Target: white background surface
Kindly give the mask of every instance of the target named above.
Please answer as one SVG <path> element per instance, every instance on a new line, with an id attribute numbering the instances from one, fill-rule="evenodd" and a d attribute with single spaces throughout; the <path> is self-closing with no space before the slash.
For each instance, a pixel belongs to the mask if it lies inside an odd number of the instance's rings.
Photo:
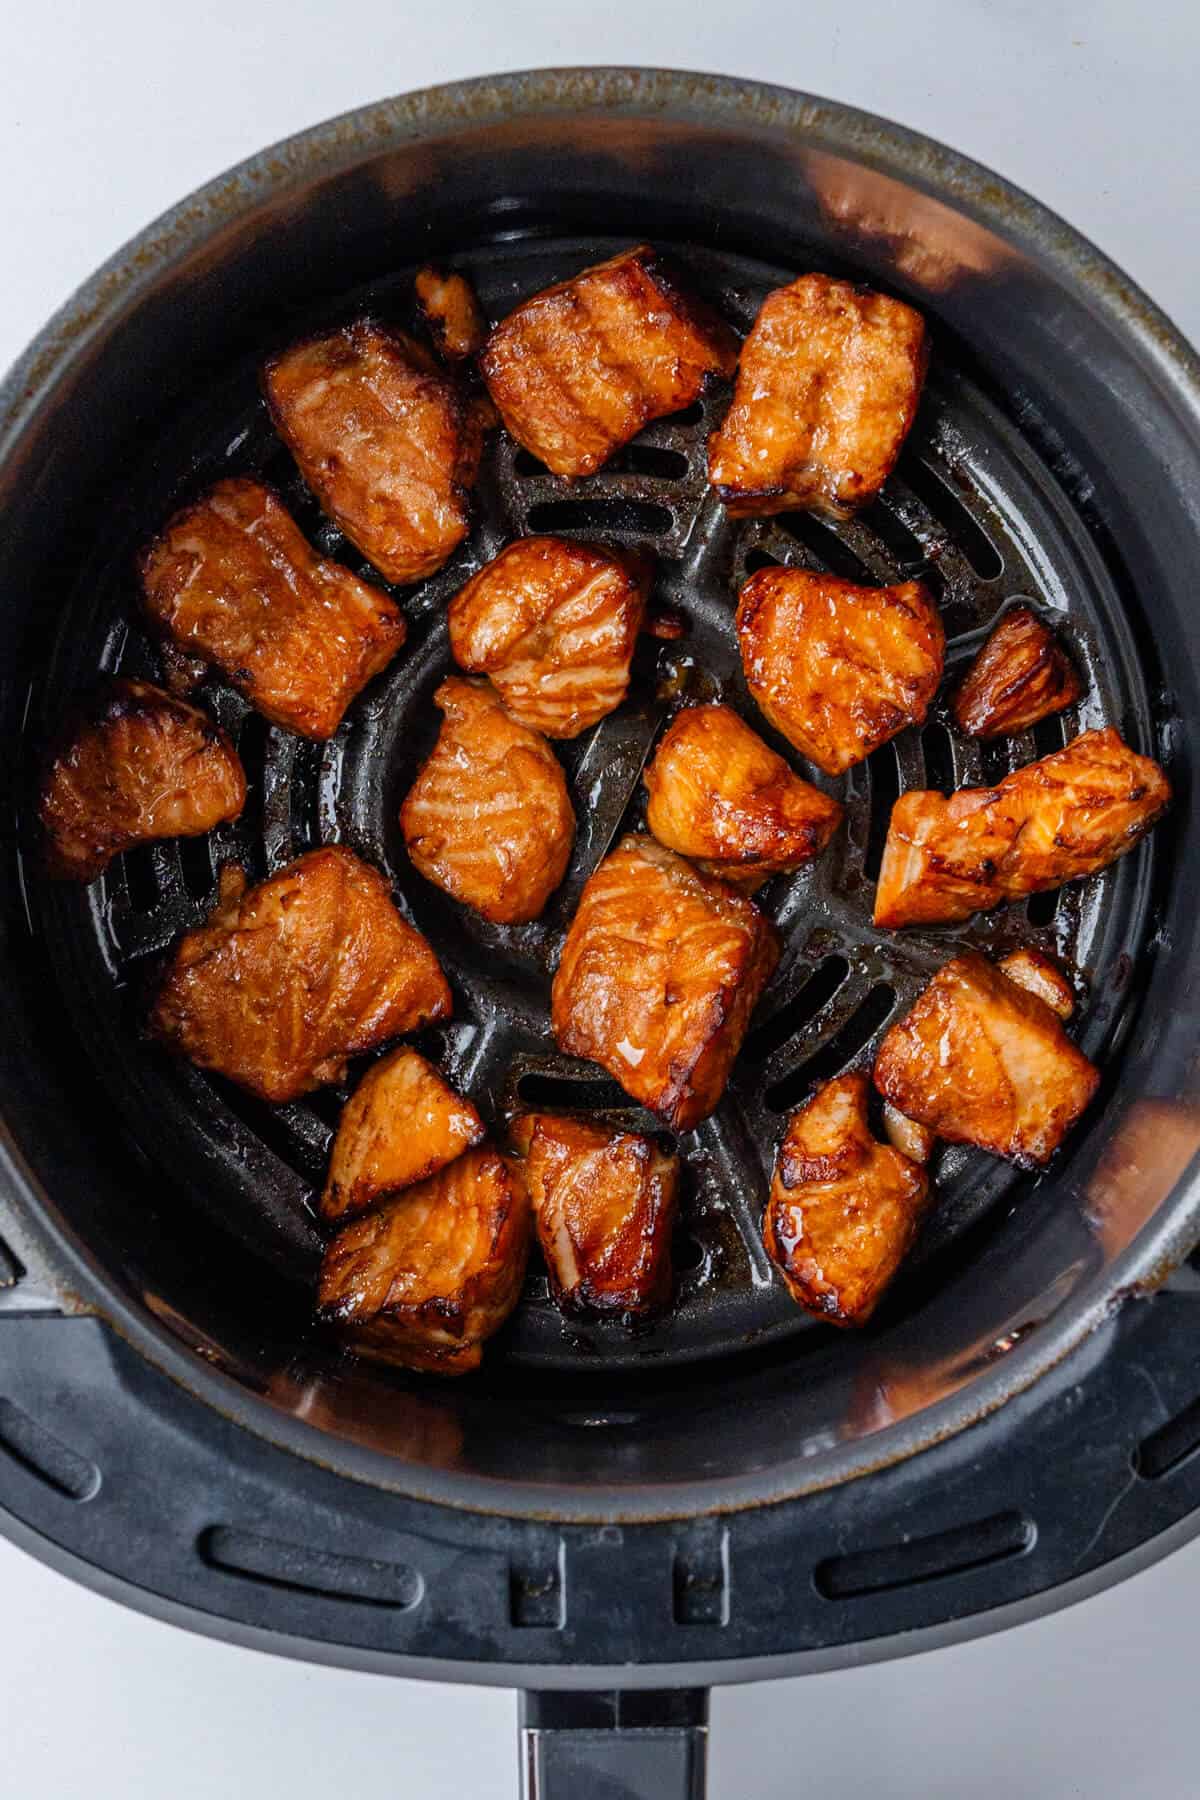
<path id="1" fill-rule="evenodd" d="M 363 0 L 199 0 L 189 7 L 135 0 L 57 0 L 19 8 L 8 0 L 0 69 L 0 363 L 7 364 L 53 308 L 132 232 L 199 183 L 275 138 L 383 94 L 479 73 L 557 63 L 641 63 L 714 70 L 783 82 L 873 109 L 956 145 L 1034 192 L 1099 242 L 1200 341 L 1196 79 L 1200 64 L 1200 7 L 1033 0 L 862 0 L 847 8 L 795 0 L 622 0 L 495 5 Z M 408 1800 L 512 1800 L 516 1793 L 515 1706 L 508 1692 L 408 1683 L 305 1667 L 191 1637 L 76 1589 L 0 1541 L 0 1795 L 116 1800 L 125 1796 L 330 1800 L 331 1793 L 394 1793 Z M 719 1692 L 713 1700 L 713 1800 L 782 1800 L 805 1791 L 924 1800 L 1190 1799 L 1200 1791 L 1195 1752 L 1195 1615 L 1200 1606 L 1200 1545 L 1072 1611 L 971 1645 L 873 1668 Z"/>

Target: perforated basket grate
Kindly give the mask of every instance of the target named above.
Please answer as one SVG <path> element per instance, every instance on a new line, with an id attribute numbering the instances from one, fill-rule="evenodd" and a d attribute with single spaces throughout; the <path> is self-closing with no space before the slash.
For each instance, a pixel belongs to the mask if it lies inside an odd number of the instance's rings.
<path id="1" fill-rule="evenodd" d="M 717 1113 L 680 1141 L 688 1171 L 677 1247 L 678 1303 L 664 1320 L 634 1332 L 618 1323 L 568 1324 L 551 1304 L 537 1267 L 502 1346 L 513 1360 L 591 1368 L 697 1359 L 807 1328 L 771 1270 L 758 1235 L 760 1214 L 785 1113 L 819 1081 L 869 1059 L 881 1033 L 940 963 L 966 942 L 990 950 L 1030 941 L 1055 950 L 1078 969 L 1086 1001 L 1078 1034 L 1087 1053 L 1104 1058 L 1118 1046 L 1134 959 L 1148 932 L 1148 851 L 1087 882 L 950 930 L 879 933 L 871 923 L 872 890 L 892 801 L 904 788 L 987 783 L 1085 727 L 1115 723 L 1138 748 L 1152 748 L 1151 710 L 1116 583 L 1076 509 L 1012 421 L 977 385 L 950 343 L 937 343 L 917 426 L 881 499 L 853 522 L 836 526 L 803 514 L 732 522 L 705 488 L 704 442 L 727 401 L 727 389 L 647 431 L 597 476 L 573 486 L 552 476 L 502 434 L 492 438 L 478 492 L 478 525 L 461 552 L 430 581 L 395 593 L 412 622 L 409 646 L 358 702 L 333 742 L 314 746 L 266 724 L 230 689 L 210 679 L 203 698 L 236 740 L 252 787 L 243 818 L 206 838 L 129 853 L 88 893 L 42 885 L 33 897 L 73 1016 L 113 1097 L 115 1119 L 162 1172 L 286 1276 L 308 1283 L 319 1247 L 311 1209 L 347 1086 L 272 1109 L 164 1054 L 140 1037 L 146 990 L 167 947 L 211 905 L 218 866 L 235 857 L 258 879 L 320 842 L 346 841 L 388 873 L 407 912 L 432 941 L 456 988 L 455 1020 L 420 1040 L 498 1129 L 518 1106 L 567 1106 L 657 1130 L 595 1066 L 560 1056 L 548 1029 L 549 978 L 582 884 L 618 834 L 643 818 L 642 768 L 664 719 L 683 702 L 719 697 L 736 707 L 810 779 L 813 773 L 767 728 L 745 692 L 732 622 L 736 593 L 747 574 L 771 561 L 868 580 L 926 579 L 941 604 L 949 637 L 947 692 L 997 613 L 1021 596 L 1057 617 L 1088 680 L 1077 710 L 999 745 L 975 745 L 954 733 L 941 702 L 922 733 L 908 731 L 838 783 L 817 779 L 847 802 L 847 823 L 830 851 L 805 870 L 770 882 L 758 898 L 783 931 L 784 954 Z M 651 546 L 658 557 L 657 598 L 686 614 L 690 631 L 680 643 L 642 641 L 628 704 L 573 743 L 559 746 L 580 823 L 568 878 L 539 922 L 516 928 L 493 927 L 451 902 L 412 871 L 398 827 L 399 804 L 438 729 L 431 693 L 450 667 L 444 605 L 466 577 L 514 536 L 536 530 Z M 90 548 L 41 696 L 44 725 L 100 667 L 155 675 L 155 656 L 137 623 L 133 555 L 171 508 L 225 473 L 256 472 L 275 484 L 315 544 L 378 579 L 315 506 L 269 426 L 250 363 L 212 385 L 122 487 L 105 543 Z M 1005 1206 L 1020 1178 L 993 1158 L 946 1148 L 936 1162 L 938 1201 L 892 1305 L 905 1302 Z M 507 241 L 462 258 L 493 318 L 523 296 L 620 247 L 614 240 Z M 747 328 L 765 292 L 791 272 L 682 245 L 666 246 L 728 316 Z M 411 269 L 321 315 L 346 317 L 363 305 L 405 319 Z"/>

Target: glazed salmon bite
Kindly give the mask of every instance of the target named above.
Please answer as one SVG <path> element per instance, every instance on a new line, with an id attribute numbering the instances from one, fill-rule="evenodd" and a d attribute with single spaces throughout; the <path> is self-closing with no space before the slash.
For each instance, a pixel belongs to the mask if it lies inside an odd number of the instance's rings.
<path id="1" fill-rule="evenodd" d="M 708 478 L 729 512 L 735 516 L 807 509 L 843 519 L 873 499 L 894 467 L 916 412 L 928 355 L 925 325 L 919 313 L 896 299 L 823 275 L 811 273 L 768 295 L 742 348 L 732 406 L 709 444 Z"/>
<path id="2" fill-rule="evenodd" d="M 422 316 L 439 353 L 452 363 L 477 356 L 485 340 L 485 326 L 475 292 L 467 278 L 460 273 L 448 273 L 433 266 L 427 266 L 418 271 L 414 281 L 415 293 Z"/>
<path id="3" fill-rule="evenodd" d="M 958 728 L 968 735 L 987 739 L 1020 732 L 1075 703 L 1082 693 L 1082 682 L 1061 642 L 1028 606 L 1012 607 L 992 629 L 953 699 L 953 717 Z"/>
<path id="4" fill-rule="evenodd" d="M 83 705 L 55 749 L 44 778 L 39 812 L 47 841 L 47 871 L 58 877 L 90 882 L 105 869 L 114 856 L 138 844 L 176 837 L 194 837 L 240 815 L 246 799 L 246 779 L 231 740 L 205 713 L 148 682 L 115 677 Z"/>
<path id="5" fill-rule="evenodd" d="M 567 1053 L 597 1061 L 637 1100 L 677 1130 L 688 1130 L 717 1106 L 757 1002 L 779 959 L 779 938 L 772 924 L 748 899 L 723 882 L 707 876 L 645 834 L 629 834 L 588 880 L 563 948 L 552 992 L 552 1023 L 558 1046 Z"/>
<path id="6" fill-rule="evenodd" d="M 951 1142 L 970 1143 L 1031 1169 L 1046 1163 L 1093 1098 L 1100 1073 L 1066 1036 L 1057 1011 L 1034 990 L 1028 967 L 1017 966 L 1015 978 L 972 951 L 944 964 L 906 1015 L 887 1030 L 875 1062 L 874 1085 L 901 1113 Z"/>
<path id="7" fill-rule="evenodd" d="M 937 607 L 920 581 L 875 589 L 807 570 L 770 566 L 758 571 L 742 586 L 735 624 L 748 688 L 767 720 L 801 752 L 831 776 L 842 773 L 909 726 L 922 724 L 938 688 L 944 662 L 945 632 Z"/>
<path id="8" fill-rule="evenodd" d="M 513 1137 L 521 1151 L 539 1238 L 555 1299 L 567 1311 L 646 1316 L 668 1303 L 672 1288 L 671 1239 L 676 1216 L 680 1169 L 679 1156 L 665 1152 L 649 1137 L 610 1128 L 595 1121 L 563 1115 L 524 1115 L 514 1124 Z"/>
<path id="9" fill-rule="evenodd" d="M 712 310 L 687 293 L 652 247 L 643 243 L 525 300 L 490 332 L 479 363 L 488 391 L 511 435 L 556 474 L 571 477 L 591 475 L 649 422 L 686 408 L 699 397 L 709 376 L 733 374 L 737 352 L 734 333 Z"/>
<path id="10" fill-rule="evenodd" d="M 532 1234 L 532 1214 L 520 1163 L 486 1146 L 468 1151 L 438 1173 L 384 1202 L 378 1209 L 344 1226 L 327 1247 L 319 1278 L 318 1317 L 338 1327 L 348 1347 L 369 1358 L 447 1375 L 464 1374 L 480 1365 L 483 1343 L 501 1327 L 519 1300 Z"/>
<path id="11" fill-rule="evenodd" d="M 320 1202 L 321 1216 L 335 1221 L 362 1212 L 382 1198 L 429 1177 L 482 1140 L 485 1130 L 474 1106 L 450 1087 L 435 1067 L 415 1050 L 402 1046 L 373 1064 L 343 1109 Z"/>
<path id="12" fill-rule="evenodd" d="M 411 583 L 439 569 L 470 529 L 469 495 L 477 476 L 483 441 L 483 416 L 457 377 L 439 368 L 427 350 L 404 333 L 364 318 L 342 329 L 295 345 L 268 362 L 263 379 L 273 420 L 319 503 L 389 583 Z"/>
<path id="13" fill-rule="evenodd" d="M 223 869 L 219 901 L 205 924 L 184 934 L 168 961 L 150 1017 L 150 1031 L 168 1047 L 275 1104 L 342 1078 L 349 1056 L 451 1014 L 451 992 L 430 944 L 398 913 L 385 878 L 343 846 L 329 846 L 309 853 L 250 890 L 240 868 Z"/>
<path id="14" fill-rule="evenodd" d="M 176 514 L 142 556 L 143 609 L 158 636 L 181 653 L 214 665 L 273 723 L 313 739 L 326 739 L 335 733 L 348 706 L 370 679 L 387 665 L 406 640 L 406 621 L 392 600 L 339 564 L 316 554 L 275 494 L 256 480 L 236 477 L 217 484 L 197 502 Z"/>
<path id="15" fill-rule="evenodd" d="M 864 1325 L 913 1242 L 928 1199 L 929 1181 L 917 1162 L 874 1137 L 867 1117 L 868 1077 L 855 1072 L 828 1082 L 791 1116 L 777 1159 L 764 1221 L 764 1242 L 798 1305 L 827 1322 L 843 1326 Z"/>
<path id="16" fill-rule="evenodd" d="M 1172 796 L 1168 780 L 1157 762 L 1132 751 L 1113 728 L 1082 733 L 1063 749 L 1011 772 L 993 789 L 960 789 L 947 797 L 933 790 L 911 790 L 900 796 L 892 809 L 873 908 L 875 924 L 891 928 L 959 921 L 974 913 L 1096 873 L 1135 848 L 1165 810 Z"/>
<path id="17" fill-rule="evenodd" d="M 438 740 L 402 805 L 400 820 L 409 855 L 418 873 L 495 923 L 518 924 L 537 918 L 566 872 L 577 826 L 562 768 L 546 739 L 511 717 L 489 684 L 451 676 L 439 686 L 432 699 L 444 716 Z"/>
<path id="18" fill-rule="evenodd" d="M 448 619 L 451 647 L 460 668 L 489 677 L 514 719 L 552 738 L 571 739 L 614 710 L 625 697 L 653 571 L 653 561 L 647 554 L 548 535 L 518 538 L 475 575 L 451 602 Z"/>
<path id="19" fill-rule="evenodd" d="M 665 732 L 643 777 L 648 792 L 647 823 L 658 841 L 693 860 L 700 869 L 751 892 L 776 873 L 798 868 L 822 852 L 844 817 L 842 805 L 800 778 L 729 706 L 712 704 L 681 709 Z"/>

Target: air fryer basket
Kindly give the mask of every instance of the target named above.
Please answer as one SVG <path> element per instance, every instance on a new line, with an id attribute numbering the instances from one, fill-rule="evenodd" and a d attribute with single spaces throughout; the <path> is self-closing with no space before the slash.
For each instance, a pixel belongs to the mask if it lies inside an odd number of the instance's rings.
<path id="1" fill-rule="evenodd" d="M 11 1144 L 0 1231 L 51 1305 L 111 1321 L 130 1350 L 255 1436 L 371 1487 L 497 1515 L 606 1521 L 711 1515 L 834 1486 L 943 1440 L 1035 1382 L 1107 1320 L 1122 1296 L 1160 1282 L 1200 1234 L 1191 1158 L 1200 1138 L 1195 1089 L 1197 914 L 1190 722 L 1200 716 L 1194 589 L 1200 539 L 1200 414 L 1195 359 L 1151 305 L 1070 230 L 983 171 L 900 129 L 799 95 L 710 78 L 586 70 L 471 83 L 370 108 L 270 151 L 177 209 L 104 270 L 34 346 L 5 389 L 0 638 L 9 795 L 2 898 L 7 1019 L 0 1103 Z M 944 607 L 953 670 L 999 611 L 1023 596 L 1059 620 L 1089 679 L 1077 716 L 1000 747 L 967 745 L 939 714 L 847 779 L 848 829 L 830 856 L 764 892 L 787 950 L 722 1108 L 691 1137 L 676 1313 L 647 1332 L 563 1324 L 538 1277 L 479 1378 L 446 1386 L 345 1361 L 307 1323 L 317 1239 L 309 1208 L 340 1100 L 331 1090 L 273 1110 L 166 1058 L 139 1035 L 146 986 L 166 945 L 205 910 L 220 861 L 236 853 L 257 877 L 318 842 L 347 841 L 384 869 L 452 973 L 458 1006 L 430 1046 L 497 1125 L 518 1103 L 564 1104 L 643 1119 L 595 1069 L 558 1056 L 546 1027 L 548 974 L 580 884 L 622 824 L 639 818 L 640 767 L 672 703 L 717 692 L 747 710 L 730 623 L 738 583 L 769 559 L 884 580 L 924 574 Z M 364 307 L 405 321 L 414 267 L 434 257 L 470 272 L 492 317 L 548 281 L 642 237 L 668 250 L 742 328 L 770 286 L 811 267 L 882 283 L 924 309 L 935 329 L 932 374 L 917 426 L 882 500 L 848 526 L 800 516 L 731 523 L 704 491 L 703 442 L 724 396 L 651 428 L 600 476 L 572 487 L 499 439 L 481 480 L 478 528 L 446 570 L 399 597 L 411 620 L 410 645 L 326 747 L 269 728 L 215 681 L 206 697 L 237 739 L 254 788 L 245 817 L 210 840 L 131 854 L 87 894 L 41 880 L 28 815 L 38 748 L 72 693 L 104 668 L 155 671 L 136 619 L 131 556 L 173 505 L 222 473 L 255 470 L 277 483 L 316 542 L 345 555 L 271 433 L 255 384 L 261 358 L 299 331 Z M 883 1027 L 962 941 L 997 949 L 1020 940 L 1053 946 L 1080 972 L 1082 1044 L 1105 1068 L 1102 1094 L 1059 1164 L 1036 1181 L 969 1152 L 942 1157 L 939 1205 L 909 1270 L 868 1332 L 841 1336 L 809 1325 L 784 1297 L 761 1251 L 757 1219 L 784 1111 L 815 1081 L 868 1056 Z M 467 573 L 524 530 L 575 532 L 655 549 L 661 597 L 690 620 L 681 643 L 642 646 L 630 705 L 564 751 L 582 828 L 572 870 L 544 920 L 513 931 L 484 926 L 440 898 L 407 865 L 395 812 L 435 727 L 429 695 L 448 666 L 443 604 Z M 883 935 L 870 926 L 870 893 L 891 798 L 903 787 L 989 780 L 1083 727 L 1108 723 L 1168 763 L 1178 802 L 1150 844 L 1094 881 L 954 930 Z"/>

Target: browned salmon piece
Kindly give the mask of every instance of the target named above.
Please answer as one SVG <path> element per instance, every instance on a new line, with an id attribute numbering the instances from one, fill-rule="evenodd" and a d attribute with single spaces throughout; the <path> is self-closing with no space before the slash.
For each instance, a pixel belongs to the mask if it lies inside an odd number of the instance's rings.
<path id="1" fill-rule="evenodd" d="M 900 795 L 893 807 L 881 862 L 874 906 L 874 923 L 889 928 L 963 920 L 976 911 L 998 905 L 1003 897 L 994 872 L 1010 854 L 1019 832 L 1018 814 L 1005 795 L 995 789 L 962 789 L 948 797 L 932 790 L 910 790 Z"/>
<path id="2" fill-rule="evenodd" d="M 747 685 L 767 720 L 800 751 L 830 775 L 842 773 L 907 727 L 923 723 L 941 678 L 946 640 L 940 615 L 925 586 L 917 581 L 879 588 L 860 586 L 822 573 L 771 565 L 755 572 L 742 588 L 735 617 Z"/>
<path id="3" fill-rule="evenodd" d="M 141 570 L 145 611 L 155 632 L 174 650 L 216 665 L 258 711 L 280 726 L 316 740 L 331 737 L 357 694 L 392 658 L 405 641 L 406 623 L 395 602 L 341 565 L 318 556 L 275 495 L 256 480 L 234 478 L 220 482 L 196 503 L 177 514 L 142 555 Z"/>
<path id="4" fill-rule="evenodd" d="M 709 439 L 708 476 L 728 511 L 737 516 L 806 508 L 843 519 L 874 498 L 891 472 L 915 416 L 927 361 L 926 331 L 921 315 L 900 301 L 842 281 L 812 273 L 768 295 L 741 352 L 733 402 L 720 429 Z"/>
<path id="5" fill-rule="evenodd" d="M 205 713 L 146 681 L 114 677 L 81 705 L 51 754 L 41 791 L 40 816 L 45 835 L 47 872 L 57 877 L 91 882 L 116 855 L 136 845 L 169 838 L 198 836 L 241 813 L 246 799 L 245 773 L 230 739 Z"/>
<path id="6" fill-rule="evenodd" d="M 936 1145 L 936 1134 L 906 1116 L 889 1102 L 885 1102 L 883 1110 L 883 1121 L 886 1137 L 893 1147 L 911 1160 L 922 1165 L 928 1162 Z"/>
<path id="7" fill-rule="evenodd" d="M 389 583 L 412 583 L 439 569 L 470 529 L 469 496 L 477 475 L 483 440 L 482 414 L 457 378 L 438 368 L 428 350 L 403 333 L 364 318 L 340 330 L 299 343 L 272 359 L 265 368 L 265 389 L 275 425 L 321 505 Z"/>
<path id="8" fill-rule="evenodd" d="M 659 842 L 694 861 L 699 868 L 751 892 L 773 874 L 800 867 L 824 850 L 843 818 L 843 806 L 800 778 L 732 709 L 719 703 L 686 708 L 670 723 L 643 778 L 649 793 L 647 824 Z"/>
<path id="9" fill-rule="evenodd" d="M 1041 998 L 1062 1021 L 1069 1020 L 1075 1009 L 1075 994 L 1070 982 L 1057 960 L 1045 952 L 1033 947 L 1022 947 L 1000 958 L 997 966 L 1012 981 Z"/>
<path id="10" fill-rule="evenodd" d="M 485 342 L 486 328 L 476 295 L 470 281 L 460 273 L 449 273 L 432 266 L 425 266 L 415 276 L 414 287 L 422 316 L 441 355 L 451 362 L 463 361 L 477 356 Z"/>
<path id="11" fill-rule="evenodd" d="M 566 1115 L 536 1114 L 517 1119 L 513 1134 L 525 1157 L 524 1167 L 539 1238 L 556 1301 L 566 1309 L 642 1316 L 660 1309 L 669 1302 L 672 1285 L 671 1243 L 677 1205 L 680 1161 L 649 1138 Z"/>
<path id="12" fill-rule="evenodd" d="M 936 974 L 907 1015 L 887 1030 L 873 1069 L 876 1088 L 899 1110 L 950 1142 L 973 1144 L 1030 1169 L 1045 1164 L 1089 1104 L 1100 1078 L 1097 1070 L 1067 1037 L 1058 1016 L 1038 995 L 1017 984 L 986 959 L 974 952 L 952 959 Z"/>
<path id="13" fill-rule="evenodd" d="M 653 567 L 649 556 L 555 537 L 519 538 L 476 574 L 455 597 L 449 608 L 450 647 L 461 668 L 490 677 L 512 717 L 551 738 L 572 738 L 619 706 L 628 689 L 632 657 L 643 621 Z"/>
<path id="14" fill-rule="evenodd" d="M 843 1327 L 865 1324 L 914 1241 L 928 1198 L 928 1178 L 917 1162 L 873 1137 L 867 1117 L 868 1078 L 854 1072 L 826 1083 L 790 1119 L 778 1155 L 764 1221 L 764 1240 L 794 1299 L 817 1318 Z"/>
<path id="15" fill-rule="evenodd" d="M 480 1366 L 483 1343 L 503 1325 L 520 1297 L 532 1233 L 532 1214 L 520 1164 L 489 1147 L 469 1150 L 434 1176 L 387 1200 L 376 1210 L 342 1228 L 327 1247 L 319 1280 L 318 1317 L 339 1327 L 347 1348 L 372 1359 L 448 1375 L 463 1374 Z"/>
<path id="16" fill-rule="evenodd" d="M 1168 780 L 1157 763 L 1130 750 L 1112 727 L 1082 734 L 1063 749 L 1013 772 L 992 789 L 961 789 L 947 798 L 935 791 L 912 790 L 900 796 L 893 809 L 881 865 L 874 910 L 875 924 L 891 927 L 959 921 L 981 910 L 1093 874 L 1133 849 L 1158 819 L 1171 798 Z"/>
<path id="17" fill-rule="evenodd" d="M 342 1111 L 320 1207 L 323 1218 L 337 1220 L 359 1213 L 380 1199 L 429 1177 L 484 1138 L 484 1127 L 474 1106 L 451 1088 L 436 1068 L 417 1052 L 404 1046 L 383 1057 L 370 1068 Z"/>
<path id="18" fill-rule="evenodd" d="M 998 961 L 997 967 L 1011 981 L 1039 998 L 1064 1022 L 1070 1018 L 1075 1008 L 1074 990 L 1057 960 L 1039 949 L 1027 946 L 1008 953 Z M 904 1114 L 889 1100 L 884 1103 L 883 1118 L 885 1132 L 891 1144 L 911 1159 L 922 1164 L 928 1161 L 936 1144 L 937 1134 Z"/>
<path id="19" fill-rule="evenodd" d="M 558 1045 L 565 1053 L 597 1061 L 634 1098 L 677 1130 L 687 1130 L 711 1112 L 721 1097 L 756 1004 L 779 959 L 779 939 L 772 925 L 745 896 L 718 880 L 702 874 L 646 834 L 631 834 L 603 861 L 586 884 L 562 952 L 552 991 L 552 1023 Z"/>
<path id="20" fill-rule="evenodd" d="M 1028 607 L 1018 606 L 1008 610 L 989 635 L 970 668 L 953 701 L 952 712 L 960 731 L 978 738 L 991 738 L 1026 730 L 1043 719 L 1074 704 L 1082 692 L 1082 682 L 1066 650 L 1048 626 Z"/>
<path id="21" fill-rule="evenodd" d="M 401 825 L 412 863 L 423 876 L 494 922 L 510 924 L 536 919 L 565 874 L 574 840 L 575 819 L 561 766 L 545 739 L 511 717 L 487 683 L 450 677 L 433 694 L 445 718 L 435 749 L 423 766 L 401 809 Z"/>
<path id="22" fill-rule="evenodd" d="M 570 477 L 592 474 L 651 421 L 686 408 L 698 399 L 710 374 L 732 375 L 737 355 L 735 335 L 713 311 L 685 291 L 653 249 L 643 243 L 523 301 L 491 331 L 479 363 L 484 380 L 505 425 L 515 439 L 556 474 Z"/>
<path id="23" fill-rule="evenodd" d="M 451 1013 L 449 987 L 429 943 L 398 913 L 385 878 L 344 847 L 332 846 L 310 852 L 248 892 L 241 870 L 223 870 L 221 900 L 205 925 L 186 933 L 177 945 L 162 980 L 150 1019 L 151 1030 L 170 1048 L 241 1084 L 267 1101 L 280 1102 L 343 1077 L 348 1057 Z"/>

